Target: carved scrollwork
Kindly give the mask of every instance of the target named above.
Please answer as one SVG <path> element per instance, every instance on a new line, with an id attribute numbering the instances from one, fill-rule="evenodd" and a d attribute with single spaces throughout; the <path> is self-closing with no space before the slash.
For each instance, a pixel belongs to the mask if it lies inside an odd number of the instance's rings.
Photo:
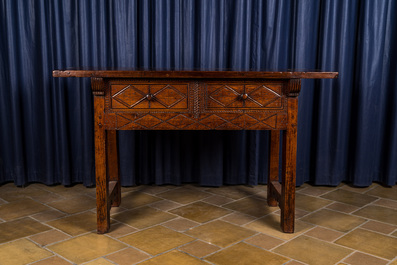
<path id="1" fill-rule="evenodd" d="M 103 78 L 92 77 L 91 80 L 91 87 L 93 95 L 98 96 L 104 96 L 105 92 L 105 87 L 104 83 Z"/>
<path id="2" fill-rule="evenodd" d="M 288 97 L 297 97 L 299 95 L 301 88 L 301 80 L 299 79 L 290 79 L 288 83 L 288 91 L 287 93 Z"/>

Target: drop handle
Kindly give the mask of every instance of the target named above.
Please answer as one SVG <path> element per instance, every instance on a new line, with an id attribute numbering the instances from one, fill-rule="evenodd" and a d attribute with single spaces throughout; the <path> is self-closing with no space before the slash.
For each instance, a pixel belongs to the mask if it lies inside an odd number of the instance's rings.
<path id="1" fill-rule="evenodd" d="M 154 96 L 151 94 L 147 94 L 146 97 L 147 100 L 150 101 L 154 100 Z"/>
<path id="2" fill-rule="evenodd" d="M 245 94 L 240 94 L 239 98 L 242 100 L 246 100 L 248 98 L 248 94 L 244 93 Z"/>

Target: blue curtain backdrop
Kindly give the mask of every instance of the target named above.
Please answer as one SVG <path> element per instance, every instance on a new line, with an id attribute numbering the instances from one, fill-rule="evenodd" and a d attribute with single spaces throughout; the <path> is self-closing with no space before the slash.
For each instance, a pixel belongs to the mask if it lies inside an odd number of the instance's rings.
<path id="1" fill-rule="evenodd" d="M 12 181 L 18 186 L 32 182 L 69 185 L 80 181 L 88 186 L 94 184 L 93 122 L 92 99 L 89 79 L 53 78 L 51 70 L 78 67 L 113 67 L 155 69 L 209 69 L 222 68 L 238 70 L 285 69 L 319 69 L 327 71 L 340 71 L 338 80 L 303 80 L 299 106 L 297 185 L 308 181 L 320 185 L 337 185 L 343 180 L 359 186 L 368 186 L 375 180 L 387 185 L 396 185 L 397 174 L 397 1 L 390 0 L 342 1 L 301 0 L 245 1 L 217 0 L 142 1 L 30 0 L 0 0 L 0 183 Z M 193 182 L 204 185 L 243 184 L 266 183 L 268 132 L 243 131 L 239 132 L 171 132 L 119 132 L 122 185 L 149 183 L 155 184 Z"/>

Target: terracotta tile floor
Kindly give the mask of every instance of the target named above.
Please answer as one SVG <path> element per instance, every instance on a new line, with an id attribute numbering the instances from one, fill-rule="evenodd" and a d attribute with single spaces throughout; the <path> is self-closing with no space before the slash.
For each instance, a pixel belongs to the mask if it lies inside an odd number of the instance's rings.
<path id="1" fill-rule="evenodd" d="M 34 264 L 38 265 L 89 264 L 162 264 L 223 264 L 227 265 L 242 264 L 293 264 L 350 264 L 354 265 L 379 264 L 397 264 L 397 186 L 389 188 L 374 184 L 366 188 L 357 188 L 342 184 L 337 187 L 319 187 L 306 184 L 297 189 L 296 216 L 296 234 L 281 234 L 279 227 L 279 208 L 269 208 L 266 203 L 266 186 L 227 186 L 219 188 L 198 187 L 194 185 L 172 186 L 141 186 L 122 189 L 122 205 L 111 210 L 112 222 L 111 232 L 104 235 L 96 235 L 95 189 L 76 185 L 72 187 L 55 186 L 51 187 L 40 184 L 33 184 L 21 189 L 10 183 L 0 186 L 0 265 Z"/>

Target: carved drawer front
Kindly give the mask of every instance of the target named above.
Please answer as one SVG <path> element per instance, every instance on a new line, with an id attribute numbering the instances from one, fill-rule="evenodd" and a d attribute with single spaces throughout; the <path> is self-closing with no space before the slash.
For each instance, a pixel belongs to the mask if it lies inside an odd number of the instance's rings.
<path id="1" fill-rule="evenodd" d="M 230 81 L 216 81 L 212 82 L 206 82 L 206 86 L 205 105 L 206 109 L 220 110 L 235 109 L 283 109 L 284 105 L 283 90 L 284 92 L 284 83 L 280 81 L 265 81 L 267 82 L 255 81 L 236 82 Z"/>
<path id="2" fill-rule="evenodd" d="M 109 98 L 110 96 L 110 108 L 116 110 L 116 109 L 127 110 L 142 110 L 147 109 L 156 110 L 173 110 L 188 109 L 188 91 L 189 83 L 179 82 L 173 82 L 137 81 L 127 81 L 113 82 L 109 84 L 110 90 Z"/>

